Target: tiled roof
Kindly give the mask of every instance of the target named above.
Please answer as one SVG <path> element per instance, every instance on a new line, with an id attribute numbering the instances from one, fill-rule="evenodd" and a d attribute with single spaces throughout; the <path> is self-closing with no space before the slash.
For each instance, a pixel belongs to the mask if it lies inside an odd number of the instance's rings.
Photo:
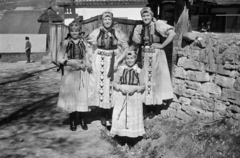
<path id="1" fill-rule="evenodd" d="M 80 5 L 84 6 L 95 5 L 144 5 L 148 4 L 148 0 L 56 0 L 56 2 L 58 6 L 71 5 Z"/>

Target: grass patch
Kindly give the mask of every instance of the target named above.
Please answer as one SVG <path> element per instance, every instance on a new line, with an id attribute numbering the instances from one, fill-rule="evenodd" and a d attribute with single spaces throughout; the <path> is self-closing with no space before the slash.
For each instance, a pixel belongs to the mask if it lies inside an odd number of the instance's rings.
<path id="1" fill-rule="evenodd" d="M 114 150 L 120 157 L 133 158 L 200 158 L 236 158 L 240 157 L 240 123 L 232 124 L 225 118 L 219 120 L 202 122 L 195 120 L 189 123 L 182 123 L 171 118 L 165 118 L 158 116 L 153 119 L 149 120 L 145 120 L 145 127 L 146 133 L 141 141 L 138 142 L 134 147 L 126 149 L 126 147 L 120 145 L 113 139 L 110 136 L 106 135 L 105 139 L 109 139 L 108 141 L 114 146 Z"/>

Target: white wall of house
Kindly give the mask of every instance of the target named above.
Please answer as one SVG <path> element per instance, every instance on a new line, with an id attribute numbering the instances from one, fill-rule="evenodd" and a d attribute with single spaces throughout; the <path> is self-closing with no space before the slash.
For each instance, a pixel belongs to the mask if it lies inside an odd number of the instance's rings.
<path id="1" fill-rule="evenodd" d="M 84 20 L 101 14 L 105 11 L 111 11 L 113 13 L 114 17 L 124 18 L 129 19 L 137 20 L 141 20 L 140 9 L 141 11 L 142 7 L 137 7 L 139 8 L 76 8 L 76 12 L 79 16 L 83 16 Z M 65 19 L 64 23 L 67 25 L 74 19 Z"/>
<path id="2" fill-rule="evenodd" d="M 25 46 L 26 42 L 25 38 L 27 35 L 30 39 L 30 40 L 32 47 L 31 52 L 36 53 L 45 53 L 46 51 L 46 34 L 0 34 L 0 53 L 25 53 Z"/>

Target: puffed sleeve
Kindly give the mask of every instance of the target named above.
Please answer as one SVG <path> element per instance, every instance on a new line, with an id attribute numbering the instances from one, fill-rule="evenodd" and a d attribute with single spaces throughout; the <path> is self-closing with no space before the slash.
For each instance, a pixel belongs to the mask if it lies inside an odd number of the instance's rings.
<path id="1" fill-rule="evenodd" d="M 64 64 L 68 59 L 66 52 L 66 51 L 68 44 L 68 40 L 64 40 L 62 43 L 62 44 L 58 53 L 58 62 L 59 64 L 63 64 L 64 66 Z"/>
<path id="2" fill-rule="evenodd" d="M 91 65 L 92 61 L 93 51 L 92 47 L 88 42 L 84 42 L 84 43 L 86 50 L 86 63 L 89 67 Z"/>
<path id="3" fill-rule="evenodd" d="M 123 66 L 119 67 L 118 71 L 116 72 L 118 73 L 115 73 L 114 77 L 113 86 L 115 90 L 119 90 L 120 85 L 120 81 L 124 68 Z"/>
<path id="4" fill-rule="evenodd" d="M 134 43 L 135 42 L 137 44 L 141 44 L 142 41 L 141 40 L 142 26 L 143 25 L 137 25 L 134 30 L 132 39 Z"/>
<path id="5" fill-rule="evenodd" d="M 96 28 L 98 29 L 92 30 L 94 31 L 90 33 L 87 39 L 87 42 L 92 45 L 97 45 L 97 36 L 99 35 L 100 29 L 101 28 Z"/>
<path id="6" fill-rule="evenodd" d="M 174 27 L 170 25 L 168 25 L 165 21 L 161 20 L 158 20 L 155 22 L 156 26 L 156 31 L 162 35 L 163 37 L 167 37 L 168 35 L 168 31 L 170 30 L 174 30 Z"/>
<path id="7" fill-rule="evenodd" d="M 128 38 L 124 32 L 119 28 L 114 29 L 116 30 L 116 35 L 118 39 L 118 45 L 122 46 L 123 49 L 126 50 L 124 49 L 129 48 L 128 42 Z"/>

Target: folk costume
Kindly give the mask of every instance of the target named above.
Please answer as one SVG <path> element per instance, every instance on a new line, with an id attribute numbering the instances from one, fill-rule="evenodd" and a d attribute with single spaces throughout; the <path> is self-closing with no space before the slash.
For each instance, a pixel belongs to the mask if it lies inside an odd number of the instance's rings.
<path id="1" fill-rule="evenodd" d="M 127 39 L 124 33 L 120 30 L 111 26 L 110 28 L 106 28 L 103 22 L 103 26 L 99 28 L 94 30 L 89 36 L 88 40 L 92 45 L 94 52 L 91 59 L 92 63 L 93 74 L 90 78 L 90 85 L 93 91 L 89 92 L 89 96 L 90 104 L 97 106 L 101 108 L 101 123 L 106 126 L 106 120 L 108 117 L 111 124 L 112 107 L 113 107 L 112 101 L 113 97 L 113 87 L 112 83 L 114 75 L 114 65 L 116 62 L 116 60 L 119 60 L 124 52 L 128 47 Z M 110 12 L 104 12 L 102 15 L 102 19 L 107 17 L 113 19 L 113 14 Z"/>
<path id="2" fill-rule="evenodd" d="M 89 74 L 86 69 L 88 63 L 87 52 L 87 43 L 80 39 L 81 38 L 74 39 L 71 37 L 64 40 L 61 47 L 59 54 L 58 62 L 62 67 L 62 72 L 61 85 L 58 100 L 57 107 L 69 113 L 70 113 L 70 129 L 74 131 L 77 129 L 76 119 L 77 117 L 77 113 L 80 112 L 80 123 L 83 129 L 87 131 L 87 126 L 85 120 L 85 113 L 89 111 L 88 104 L 88 80 Z M 74 31 L 80 32 L 81 28 L 79 23 L 74 22 L 69 25 L 69 32 Z"/>
<path id="3" fill-rule="evenodd" d="M 142 94 L 145 88 L 144 78 L 144 74 L 142 70 L 136 65 L 138 64 L 135 64 L 131 67 L 126 65 L 122 65 L 117 72 L 116 76 L 114 79 L 113 85 L 115 90 L 114 95 L 114 105 L 113 114 L 112 125 L 110 133 L 113 135 L 123 136 L 130 137 L 137 137 L 141 136 L 145 133 L 144 128 L 143 117 Z M 128 93 L 124 95 L 121 89 L 126 90 L 128 91 L 132 89 L 136 89 L 135 93 L 131 94 Z M 129 53 L 128 54 L 128 55 L 132 55 L 135 53 L 133 52 Z"/>
<path id="4" fill-rule="evenodd" d="M 146 105 L 161 105 L 163 100 L 169 99 L 173 98 L 173 92 L 170 75 L 167 61 L 164 49 L 155 49 L 150 47 L 152 43 L 160 43 L 160 36 L 167 37 L 169 31 L 175 28 L 165 23 L 165 21 L 159 20 L 157 21 L 153 21 L 148 25 L 139 25 L 135 28 L 134 33 L 132 38 L 135 43 L 140 45 L 139 51 L 141 51 L 142 63 L 143 68 L 145 72 L 144 79 L 146 84 L 146 88 L 143 102 Z M 145 13 L 150 13 L 153 17 L 153 14 L 150 8 L 146 7 L 141 10 L 141 16 Z"/>

